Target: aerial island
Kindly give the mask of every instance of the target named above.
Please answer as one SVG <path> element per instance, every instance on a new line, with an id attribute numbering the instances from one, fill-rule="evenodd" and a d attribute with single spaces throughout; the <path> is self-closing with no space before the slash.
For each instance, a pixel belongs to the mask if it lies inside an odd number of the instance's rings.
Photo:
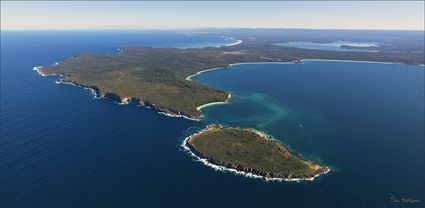
<path id="1" fill-rule="evenodd" d="M 320 175 L 329 172 L 330 168 L 320 166 L 311 161 L 305 161 L 299 156 L 293 154 L 289 151 L 280 143 L 257 131 L 251 129 L 233 128 L 227 128 L 217 125 L 210 125 L 204 130 L 187 138 L 184 143 L 195 155 L 201 159 L 205 159 L 208 163 L 222 167 L 250 176 L 258 177 L 270 180 L 311 180 Z"/>
<path id="2" fill-rule="evenodd" d="M 134 102 L 151 108 L 163 114 L 197 120 L 202 119 L 202 108 L 211 104 L 230 102 L 231 94 L 223 90 L 214 88 L 192 80 L 192 77 L 203 72 L 220 68 L 226 70 L 233 64 L 252 62 L 291 62 L 295 64 L 302 64 L 302 59 L 323 59 L 388 62 L 412 64 L 424 64 L 423 54 L 415 53 L 380 52 L 372 53 L 323 51 L 276 46 L 276 42 L 271 42 L 261 38 L 253 39 L 249 38 L 227 47 L 209 47 L 197 49 L 157 48 L 128 46 L 120 48 L 120 54 L 81 54 L 68 58 L 50 66 L 34 67 L 42 76 L 57 75 L 61 76 L 59 83 L 70 83 L 92 89 L 98 97 L 115 99 L 122 104 Z M 330 168 L 321 166 L 310 161 L 306 161 L 297 155 L 291 153 L 280 143 L 251 129 L 231 128 L 225 128 L 218 126 L 212 126 L 201 132 L 190 137 L 184 143 L 195 156 L 207 160 L 208 164 L 217 165 L 221 167 L 262 178 L 282 180 L 309 180 L 328 172 Z"/>

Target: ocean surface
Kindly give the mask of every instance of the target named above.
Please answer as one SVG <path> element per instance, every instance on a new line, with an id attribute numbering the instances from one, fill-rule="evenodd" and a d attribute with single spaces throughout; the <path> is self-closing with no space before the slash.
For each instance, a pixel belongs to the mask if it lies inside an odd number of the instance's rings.
<path id="1" fill-rule="evenodd" d="M 358 52 L 379 52 L 379 50 L 357 49 L 341 48 L 342 45 L 346 45 L 356 47 L 371 47 L 371 46 L 375 47 L 379 46 L 379 44 L 374 42 L 362 42 L 340 41 L 336 41 L 328 43 L 319 43 L 303 41 L 294 41 L 296 42 L 281 43 L 276 45 L 291 47 L 309 49 L 325 50 L 334 51 Z"/>
<path id="2" fill-rule="evenodd" d="M 108 31 L 90 32 L 1 32 L 1 40 L 0 207 L 153 206 L 234 206 L 357 207 L 423 207 L 425 199 L 424 86 L 424 68 L 419 66 L 352 62 L 306 61 L 302 64 L 248 64 L 207 72 L 192 78 L 208 85 L 233 92 L 231 104 L 204 108 L 205 121 L 199 122 L 163 116 L 150 109 L 138 107 L 133 104 L 122 106 L 111 100 L 94 99 L 88 90 L 75 86 L 55 84 L 56 77 L 42 77 L 32 70 L 32 66 L 47 65 L 79 53 L 117 53 L 117 47 L 125 45 L 139 45 L 155 47 L 177 47 L 181 48 L 226 45 L 236 41 L 231 39 L 160 32 L 112 32 Z M 266 132 L 306 158 L 331 167 L 333 171 L 312 182 L 267 182 L 213 169 L 193 160 L 180 146 L 185 137 L 203 128 L 210 123 L 219 123 L 229 126 L 252 127 Z M 403 198 L 421 199 L 421 203 L 395 203 L 390 199 Z"/>

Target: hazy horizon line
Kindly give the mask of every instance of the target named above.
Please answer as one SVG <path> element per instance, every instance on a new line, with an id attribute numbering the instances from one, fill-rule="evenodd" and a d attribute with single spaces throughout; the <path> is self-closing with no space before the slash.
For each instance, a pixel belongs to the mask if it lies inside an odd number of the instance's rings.
<path id="1" fill-rule="evenodd" d="M 153 27 L 151 28 L 0 28 L 0 31 L 102 31 L 111 30 L 115 31 L 120 30 L 126 31 L 161 30 L 167 31 L 176 30 L 210 30 L 231 29 L 235 30 L 240 29 L 271 29 L 294 30 L 340 30 L 363 31 L 425 31 L 425 29 L 380 29 L 373 29 L 367 28 L 369 29 L 353 28 L 305 28 L 275 27 L 159 27 L 157 28 Z"/>

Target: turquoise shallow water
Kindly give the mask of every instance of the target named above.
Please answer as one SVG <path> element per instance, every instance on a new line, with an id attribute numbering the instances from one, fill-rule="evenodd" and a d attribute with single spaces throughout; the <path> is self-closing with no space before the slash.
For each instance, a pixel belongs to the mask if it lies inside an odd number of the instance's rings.
<path id="1" fill-rule="evenodd" d="M 245 64 L 203 73 L 193 79 L 212 86 L 232 92 L 232 100 L 229 105 L 218 105 L 203 109 L 207 123 L 219 123 L 229 126 L 238 126 L 255 128 L 270 134 L 304 157 L 332 167 L 332 173 L 321 178 L 317 183 L 322 185 L 336 183 L 346 190 L 347 197 L 363 199 L 367 206 L 375 200 L 377 204 L 391 204 L 387 202 L 391 196 L 400 196 L 424 199 L 425 170 L 424 147 L 424 68 L 418 66 L 370 63 L 319 61 L 306 61 L 302 64 Z M 367 204 L 366 198 L 376 197 Z"/>
<path id="2" fill-rule="evenodd" d="M 390 196 L 416 198 L 424 201 L 424 112 L 424 69 L 416 66 L 333 62 L 307 62 L 303 64 L 269 65 L 240 65 L 227 69 L 209 72 L 193 78 L 215 87 L 231 91 L 234 98 L 230 104 L 205 108 L 206 121 L 198 122 L 163 116 L 149 109 L 132 105 L 120 106 L 110 100 L 93 99 L 89 92 L 79 87 L 55 84 L 56 77 L 42 77 L 32 70 L 33 66 L 46 65 L 83 52 L 116 53 L 119 45 L 141 45 L 157 47 L 195 47 L 229 44 L 229 39 L 190 36 L 174 33 L 108 32 L 69 31 L 65 32 L 7 32 L 1 31 L 0 177 L 0 207 L 104 207 L 147 206 L 155 207 L 174 206 L 229 206 L 364 207 L 404 207 L 390 202 Z M 209 123 L 222 123 L 227 125 L 252 127 L 265 131 L 286 144 L 298 153 L 331 166 L 336 170 L 312 182 L 290 183 L 268 182 L 214 170 L 194 160 L 180 148 L 183 139 Z M 422 203 L 406 206 L 423 207 Z"/>

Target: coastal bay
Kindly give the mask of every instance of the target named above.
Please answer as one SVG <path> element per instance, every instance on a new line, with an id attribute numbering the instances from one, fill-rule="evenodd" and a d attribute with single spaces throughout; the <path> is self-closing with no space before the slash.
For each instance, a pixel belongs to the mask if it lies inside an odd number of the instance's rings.
<path id="1" fill-rule="evenodd" d="M 245 64 L 199 74 L 190 79 L 203 84 L 232 94 L 231 102 L 224 105 L 215 105 L 201 109 L 204 116 L 199 122 L 158 115 L 156 111 L 138 107 L 132 103 L 119 106 L 109 100 L 94 99 L 90 91 L 77 87 L 54 84 L 58 77 L 42 77 L 32 70 L 32 66 L 46 66 L 73 56 L 89 52 L 97 54 L 115 54 L 120 45 L 142 45 L 148 47 L 186 47 L 229 43 L 210 38 L 188 37 L 175 34 L 146 34 L 123 32 L 24 32 L 9 33 L 2 31 L 2 56 L 1 76 L 2 92 L 1 140 L 3 149 L 0 176 L 4 182 L 0 188 L 5 197 L 2 205 L 14 207 L 55 206 L 124 206 L 198 206 L 206 204 L 213 206 L 299 206 L 313 207 L 319 205 L 332 207 L 357 206 L 394 207 L 392 199 L 405 197 L 422 200 L 409 207 L 423 207 L 424 198 L 423 113 L 423 67 L 411 65 L 305 60 L 300 64 Z M 332 171 L 314 180 L 296 183 L 265 182 L 224 171 L 216 171 L 193 158 L 180 146 L 185 138 L 202 130 L 207 125 L 216 123 L 243 128 L 257 129 L 272 136 L 295 154 L 302 154 L 302 158 L 331 167 Z M 233 51 L 241 51 L 242 45 L 251 43 L 244 39 Z"/>
<path id="2" fill-rule="evenodd" d="M 315 59 L 303 59 L 291 57 L 279 50 L 279 46 L 272 46 L 253 47 L 249 44 L 241 45 L 242 41 L 238 41 L 233 44 L 229 44 L 224 47 L 193 49 L 161 48 L 152 48 L 128 46 L 120 49 L 120 54 L 83 54 L 75 56 L 49 66 L 35 67 L 36 71 L 43 76 L 52 75 L 61 75 L 60 83 L 70 83 L 90 89 L 100 98 L 109 98 L 119 101 L 119 104 L 123 105 L 135 102 L 140 105 L 149 107 L 162 114 L 173 117 L 181 117 L 198 121 L 205 118 L 202 110 L 224 104 L 228 104 L 231 100 L 231 94 L 220 86 L 206 85 L 202 82 L 197 82 L 196 77 L 218 70 L 220 71 L 243 65 L 261 64 L 285 65 L 289 64 L 296 65 Z M 265 107 L 274 111 L 272 115 L 266 117 L 262 116 L 262 121 L 258 121 L 254 118 L 246 120 L 254 122 L 256 127 L 262 129 L 277 122 L 288 115 L 288 109 L 272 102 Z M 284 176 L 278 174 L 278 178 L 289 181 L 293 176 L 296 180 L 317 177 L 320 173 L 329 172 L 329 167 L 314 173 L 299 174 L 294 176 L 287 171 Z M 262 102 L 269 99 L 258 93 L 253 95 L 252 99 Z M 334 60 L 334 61 L 368 63 L 380 63 L 373 61 L 367 61 L 353 59 L 355 60 Z M 249 173 L 251 174 L 265 173 L 267 177 L 277 175 L 263 170 Z M 298 119 L 298 126 L 304 127 Z M 244 124 L 236 122 L 236 127 Z M 216 164 L 224 166 L 227 162 Z M 368 53 L 359 53 L 354 54 L 366 55 Z M 266 176 L 263 174 L 259 174 L 260 178 Z M 226 118 L 225 122 L 233 121 Z M 192 150 L 199 153 L 196 149 L 192 147 Z M 318 59 L 325 61 L 333 61 L 324 59 Z M 221 148 L 217 146 L 210 149 Z"/>
<path id="3" fill-rule="evenodd" d="M 108 97 L 117 100 L 124 105 L 131 101 L 148 106 L 167 115 L 186 117 L 192 119 L 198 119 L 202 117 L 199 107 L 211 103 L 226 103 L 229 97 L 229 93 L 203 85 L 202 83 L 192 82 L 191 77 L 207 71 L 243 63 L 262 62 L 279 63 L 286 62 L 299 63 L 304 59 L 322 58 L 327 59 L 351 59 L 355 61 L 376 61 L 410 63 L 412 58 L 415 62 L 424 63 L 421 59 L 416 60 L 417 54 L 403 54 L 403 56 L 394 56 L 394 54 L 376 53 L 333 53 L 328 51 L 318 53 L 313 51 L 296 49 L 290 51 L 274 44 L 261 46 L 237 40 L 234 44 L 229 44 L 223 47 L 208 47 L 199 49 L 153 48 L 129 46 L 118 49 L 120 54 L 91 54 L 87 53 L 73 56 L 49 66 L 42 66 L 34 68 L 42 75 L 61 75 L 63 83 L 73 83 L 85 87 L 94 89 L 100 98 Z"/>

